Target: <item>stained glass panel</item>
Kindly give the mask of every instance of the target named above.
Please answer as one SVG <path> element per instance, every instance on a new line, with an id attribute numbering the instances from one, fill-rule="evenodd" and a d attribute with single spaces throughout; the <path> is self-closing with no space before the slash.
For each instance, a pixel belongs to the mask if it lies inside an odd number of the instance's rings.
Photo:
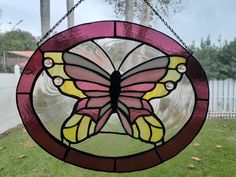
<path id="1" fill-rule="evenodd" d="M 203 70 L 194 57 L 190 54 L 174 40 L 160 32 L 141 26 L 124 22 L 112 22 L 98 22 L 74 27 L 53 37 L 43 44 L 31 59 L 23 73 L 18 86 L 17 93 L 19 111 L 27 130 L 36 142 L 53 155 L 67 162 L 86 168 L 97 170 L 119 172 L 141 170 L 157 165 L 174 156 L 190 143 L 199 131 L 205 119 L 208 105 L 208 84 Z"/>

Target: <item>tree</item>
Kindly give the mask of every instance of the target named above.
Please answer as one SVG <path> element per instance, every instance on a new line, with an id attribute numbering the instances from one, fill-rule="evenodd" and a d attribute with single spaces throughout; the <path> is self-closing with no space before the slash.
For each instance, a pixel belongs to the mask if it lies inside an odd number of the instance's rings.
<path id="1" fill-rule="evenodd" d="M 0 53 L 2 56 L 3 51 L 10 50 L 35 50 L 36 48 L 36 42 L 37 42 L 35 37 L 30 33 L 25 31 L 19 30 L 13 30 L 15 31 L 11 31 L 1 34 L 0 37 Z"/>
<path id="2" fill-rule="evenodd" d="M 68 17 L 68 28 L 75 26 L 74 25 L 74 10 Z M 67 4 L 67 11 L 69 11 L 74 5 L 74 0 L 66 0 Z"/>
<path id="3" fill-rule="evenodd" d="M 133 22 L 134 15 L 133 10 L 129 10 L 129 9 L 133 9 L 134 7 L 134 1 L 132 0 L 126 0 L 126 8 L 125 15 L 126 19 L 124 20 L 131 22 Z"/>
<path id="4" fill-rule="evenodd" d="M 220 80 L 221 79 L 223 80 L 229 78 L 236 79 L 236 39 L 229 43 L 225 42 L 222 47 L 222 43 L 220 41 L 220 46 L 218 47 L 211 42 L 210 36 L 208 36 L 206 40 L 201 39 L 201 43 L 199 47 L 195 47 L 194 42 L 191 47 L 193 50 L 196 57 L 200 62 L 206 73 L 208 77 L 208 79 L 216 79 Z"/>
<path id="5" fill-rule="evenodd" d="M 125 19 L 132 22 L 135 18 L 139 19 L 140 23 L 141 24 L 149 26 L 153 25 L 151 23 L 151 22 L 155 22 L 156 18 L 156 17 L 150 9 L 143 0 L 104 0 L 106 1 L 110 4 L 114 5 L 117 16 L 120 17 L 125 15 Z M 183 8 L 183 0 L 149 0 L 149 2 L 153 4 L 154 8 L 158 9 L 159 12 L 163 15 L 167 17 L 171 16 L 174 13 L 180 12 Z"/>
<path id="6" fill-rule="evenodd" d="M 46 34 L 49 31 L 50 27 L 50 0 L 40 0 L 40 8 L 41 24 L 41 30 L 42 36 Z"/>
<path id="7" fill-rule="evenodd" d="M 1 20 L 2 14 L 2 10 L 0 8 L 0 18 Z M 0 21 L 0 31 L 1 33 L 1 28 L 2 22 Z"/>
<path id="8" fill-rule="evenodd" d="M 15 31 L 11 31 L 1 34 L 0 35 L 0 58 L 3 58 L 3 53 L 4 51 L 21 50 L 35 50 L 36 48 L 36 44 L 37 40 L 36 39 L 31 33 L 25 31 L 17 30 L 13 30 Z"/>
<path id="9" fill-rule="evenodd" d="M 50 29 L 50 0 L 40 0 L 40 8 L 41 24 L 41 32 L 42 36 L 46 34 Z M 74 12 L 72 12 L 68 17 L 68 28 L 73 27 L 74 25 Z M 74 5 L 74 0 L 66 0 L 67 10 L 68 12 Z"/>
<path id="10" fill-rule="evenodd" d="M 233 41 L 228 44 L 226 42 L 225 44 L 221 49 L 219 52 L 218 56 L 218 60 L 220 63 L 219 67 L 218 68 L 220 75 L 221 73 L 221 78 L 223 79 L 227 78 L 231 78 L 236 79 L 236 37 Z"/>
<path id="11" fill-rule="evenodd" d="M 140 19 L 140 24 L 142 24 L 146 26 L 147 26 L 151 25 L 149 24 L 151 19 L 150 18 L 151 11 L 150 8 L 146 5 L 147 4 L 143 2 L 142 5 L 142 9 Z"/>

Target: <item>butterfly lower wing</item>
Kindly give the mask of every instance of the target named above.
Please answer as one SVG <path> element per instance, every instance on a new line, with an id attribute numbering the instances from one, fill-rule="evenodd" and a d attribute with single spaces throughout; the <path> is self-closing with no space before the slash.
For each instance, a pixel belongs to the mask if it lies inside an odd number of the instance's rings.
<path id="1" fill-rule="evenodd" d="M 134 138 L 141 139 L 146 142 L 155 144 L 160 142 L 164 142 L 165 129 L 164 126 L 159 118 L 154 114 L 150 113 L 150 115 L 142 116 L 138 117 L 132 126 L 132 135 Z"/>
<path id="2" fill-rule="evenodd" d="M 151 105 L 145 100 L 139 100 L 138 98 L 131 100 L 131 98 L 126 98 L 129 100 L 120 99 L 123 101 L 118 104 L 118 114 L 124 128 L 127 134 L 136 139 L 138 139 L 147 143 L 155 144 L 160 142 L 164 142 L 165 128 L 163 124 L 159 118 L 154 114 Z M 129 108 L 127 107 L 125 106 L 129 106 Z"/>
<path id="3" fill-rule="evenodd" d="M 109 97 L 102 97 L 100 98 L 94 98 L 88 99 L 86 98 L 81 100 L 76 103 L 72 112 L 71 116 L 66 119 L 63 124 L 61 128 L 61 136 L 62 140 L 66 140 L 69 144 L 76 144 L 81 142 L 95 135 L 100 131 L 107 121 L 111 114 L 111 106 Z M 100 103 L 99 105 L 97 104 Z"/>
<path id="4" fill-rule="evenodd" d="M 75 113 L 70 116 L 67 121 L 65 121 L 62 127 L 61 132 L 61 136 L 62 140 L 65 140 L 71 144 L 75 144 L 80 142 L 94 135 L 95 131 L 95 126 L 96 124 L 91 117 L 84 115 Z"/>

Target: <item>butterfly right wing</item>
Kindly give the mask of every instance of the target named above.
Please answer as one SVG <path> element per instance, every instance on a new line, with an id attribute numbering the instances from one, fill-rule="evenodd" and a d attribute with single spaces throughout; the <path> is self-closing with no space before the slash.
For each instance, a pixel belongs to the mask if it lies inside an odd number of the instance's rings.
<path id="1" fill-rule="evenodd" d="M 181 57 L 175 56 L 168 57 L 161 57 L 155 58 L 146 62 L 142 63 L 131 69 L 122 75 L 121 88 L 121 94 L 120 94 L 118 107 L 119 111 L 119 115 L 122 121 L 125 130 L 130 136 L 149 143 L 153 143 L 164 142 L 165 127 L 161 120 L 157 116 L 154 112 L 152 107 L 149 101 L 153 99 L 160 98 L 164 97 L 171 93 L 176 88 L 178 83 L 182 78 L 185 71 L 186 59 Z"/>
<path id="2" fill-rule="evenodd" d="M 149 102 L 146 100 L 138 98 L 126 97 L 120 97 L 118 105 L 118 114 L 124 128 L 127 134 L 136 139 L 138 139 L 144 142 L 154 144 L 161 142 L 164 142 L 165 128 L 165 127 L 161 120 L 158 118 Z"/>
<path id="3" fill-rule="evenodd" d="M 93 135 L 97 134 L 104 125 L 109 117 L 111 113 L 111 109 L 109 91 L 110 83 L 109 78 L 109 74 L 97 65 L 91 61 L 81 56 L 68 52 L 64 53 L 58 52 L 45 52 L 44 55 L 44 66 L 45 70 L 49 77 L 53 80 L 53 84 L 57 87 L 61 94 L 71 97 L 75 98 L 78 100 L 73 109 L 71 114 L 64 122 L 61 129 L 61 136 L 62 140 L 65 140 L 71 144 L 73 143 L 75 144 L 80 142 L 88 138 Z"/>

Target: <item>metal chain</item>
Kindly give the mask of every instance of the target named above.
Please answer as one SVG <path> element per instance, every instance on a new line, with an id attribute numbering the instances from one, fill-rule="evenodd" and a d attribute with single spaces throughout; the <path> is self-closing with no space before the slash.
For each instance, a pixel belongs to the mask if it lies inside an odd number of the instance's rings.
<path id="1" fill-rule="evenodd" d="M 193 54 L 193 52 L 182 39 L 174 30 L 167 22 L 158 12 L 150 3 L 148 0 L 144 0 L 144 1 L 155 14 L 155 15 L 159 16 L 158 17 L 170 31 L 179 41 L 187 50 L 190 54 Z"/>
<path id="2" fill-rule="evenodd" d="M 80 4 L 84 1 L 86 0 L 79 0 L 64 16 L 49 30 L 46 34 L 42 36 L 42 38 L 38 41 L 37 45 L 39 46 L 54 30 L 66 19 L 64 18 L 67 18 Z"/>

